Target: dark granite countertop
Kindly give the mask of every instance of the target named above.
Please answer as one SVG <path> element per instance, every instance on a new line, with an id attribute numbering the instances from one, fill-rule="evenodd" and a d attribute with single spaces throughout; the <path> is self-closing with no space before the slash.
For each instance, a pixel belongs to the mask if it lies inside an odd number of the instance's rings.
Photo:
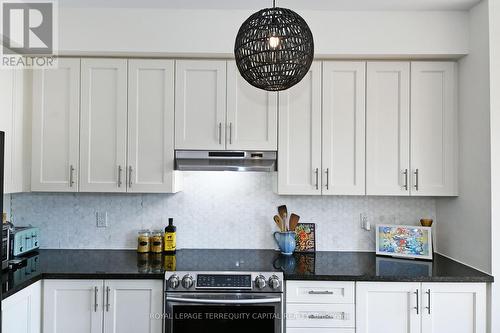
<path id="1" fill-rule="evenodd" d="M 318 252 L 314 254 L 295 254 L 291 256 L 284 256 L 273 250 L 214 250 L 187 249 L 177 251 L 175 257 L 158 254 L 138 254 L 132 250 L 42 250 L 31 255 L 22 267 L 2 273 L 2 298 L 5 298 L 41 279 L 163 279 L 165 270 L 194 271 L 283 271 L 287 280 L 371 281 L 432 282 L 493 282 L 493 277 L 440 255 L 436 254 L 433 261 L 408 260 L 377 256 L 371 252 Z"/>

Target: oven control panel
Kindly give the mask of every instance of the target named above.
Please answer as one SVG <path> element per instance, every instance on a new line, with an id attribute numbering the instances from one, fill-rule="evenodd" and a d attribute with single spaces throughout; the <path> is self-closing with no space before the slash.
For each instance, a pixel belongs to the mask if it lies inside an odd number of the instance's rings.
<path id="1" fill-rule="evenodd" d="M 215 288 L 219 289 L 220 288 L 251 289 L 252 285 L 251 274 L 237 274 L 233 275 L 213 274 L 198 274 L 196 282 L 196 288 L 207 288 L 211 289 Z"/>
<path id="2" fill-rule="evenodd" d="M 254 272 L 182 272 L 165 272 L 165 291 L 177 291 L 212 290 L 216 291 L 227 290 L 235 290 L 259 292 L 283 292 L 283 272 L 264 272 L 260 273 Z"/>

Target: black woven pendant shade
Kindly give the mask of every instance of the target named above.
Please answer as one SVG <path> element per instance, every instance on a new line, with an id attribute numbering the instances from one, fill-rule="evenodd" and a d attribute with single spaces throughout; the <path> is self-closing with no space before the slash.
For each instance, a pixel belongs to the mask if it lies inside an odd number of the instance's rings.
<path id="1" fill-rule="evenodd" d="M 241 26 L 236 37 L 234 52 L 237 66 L 243 78 L 252 85 L 258 88 L 270 91 L 278 91 L 288 89 L 301 81 L 310 68 L 314 55 L 314 45 L 312 33 L 304 19 L 292 10 L 284 8 L 274 7 L 260 10 L 249 17 Z"/>

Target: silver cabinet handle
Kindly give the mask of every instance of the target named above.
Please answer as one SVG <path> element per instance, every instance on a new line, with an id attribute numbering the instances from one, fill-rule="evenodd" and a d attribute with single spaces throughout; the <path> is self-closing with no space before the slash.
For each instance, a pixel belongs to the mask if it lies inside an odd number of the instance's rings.
<path id="1" fill-rule="evenodd" d="M 73 187 L 74 183 L 74 173 L 75 169 L 72 164 L 71 166 L 70 164 L 70 173 L 69 186 L 72 187 Z"/>
<path id="2" fill-rule="evenodd" d="M 416 306 L 414 308 L 416 311 L 417 316 L 419 313 L 419 291 L 417 288 L 416 291 L 414 293 L 416 296 Z"/>
<path id="3" fill-rule="evenodd" d="M 405 181 L 404 182 L 403 189 L 404 187 L 405 191 L 408 191 L 408 169 L 405 169 L 403 173 Z"/>
<path id="4" fill-rule="evenodd" d="M 218 134 L 219 140 L 219 144 L 222 144 L 222 124 L 220 121 L 218 130 L 219 136 Z"/>
<path id="5" fill-rule="evenodd" d="M 429 288 L 426 292 L 428 300 L 428 304 L 425 308 L 428 310 L 428 314 L 431 314 L 431 291 Z"/>
<path id="6" fill-rule="evenodd" d="M 133 170 L 132 166 L 129 166 L 128 182 L 129 188 L 133 187 L 132 186 L 132 174 Z"/>
<path id="7" fill-rule="evenodd" d="M 118 187 L 121 187 L 122 183 L 121 175 L 122 173 L 122 168 L 120 164 L 118 167 L 118 179 L 117 183 Z"/>
<path id="8" fill-rule="evenodd" d="M 96 285 L 94 288 L 94 312 L 97 312 L 98 304 L 98 288 Z"/>
<path id="9" fill-rule="evenodd" d="M 319 188 L 319 170 L 317 167 L 315 170 L 315 187 L 317 191 Z"/>
<path id="10" fill-rule="evenodd" d="M 106 288 L 106 310 L 108 313 L 110 305 L 109 300 L 109 296 L 110 288 L 108 285 Z"/>
<path id="11" fill-rule="evenodd" d="M 229 143 L 232 144 L 232 122 L 230 122 L 229 125 Z"/>
<path id="12" fill-rule="evenodd" d="M 419 189 L 419 169 L 416 169 L 414 173 L 415 175 L 415 184 L 414 186 L 416 191 L 420 190 Z"/>
<path id="13" fill-rule="evenodd" d="M 317 291 L 311 290 L 307 292 L 309 293 L 307 294 L 312 295 L 333 295 L 333 291 Z"/>
<path id="14" fill-rule="evenodd" d="M 329 187 L 329 168 L 327 168 L 325 172 L 326 174 L 326 188 L 328 191 Z"/>

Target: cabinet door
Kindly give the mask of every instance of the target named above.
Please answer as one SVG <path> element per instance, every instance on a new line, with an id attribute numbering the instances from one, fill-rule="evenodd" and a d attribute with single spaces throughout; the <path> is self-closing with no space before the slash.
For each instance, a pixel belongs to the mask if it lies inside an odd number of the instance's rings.
<path id="1" fill-rule="evenodd" d="M 103 280 L 43 280 L 43 310 L 44 314 L 43 327 L 43 333 L 102 333 L 103 313 Z"/>
<path id="2" fill-rule="evenodd" d="M 82 59 L 81 66 L 82 70 L 81 95 L 80 161 L 80 191 L 87 192 L 126 192 L 126 175 L 127 115 L 127 60 L 121 59 Z"/>
<path id="3" fill-rule="evenodd" d="M 226 65 L 228 66 L 227 81 L 227 109 L 226 144 L 228 149 L 233 150 L 277 150 L 277 113 L 278 109 L 276 92 L 268 92 L 254 87 L 245 81 L 240 74 L 235 63 L 231 61 Z"/>
<path id="4" fill-rule="evenodd" d="M 323 65 L 323 96 L 322 119 L 322 150 L 323 186 L 322 193 L 328 195 L 365 195 L 365 66 L 365 62 L 337 62 L 325 61 Z"/>
<path id="5" fill-rule="evenodd" d="M 177 60 L 176 65 L 175 94 L 175 149 L 225 150 L 226 85 L 226 61 L 220 60 Z"/>
<path id="6" fill-rule="evenodd" d="M 34 70 L 33 75 L 33 125 L 32 148 L 32 176 L 31 187 L 32 191 L 78 192 L 79 157 L 80 73 L 80 59 L 58 59 L 58 69 L 50 69 Z"/>
<path id="7" fill-rule="evenodd" d="M 174 163 L 174 60 L 129 60 L 128 101 L 128 150 L 127 191 L 145 193 L 173 192 L 174 183 L 173 175 Z"/>
<path id="8" fill-rule="evenodd" d="M 31 285 L 2 301 L 2 332 L 9 333 L 41 333 L 41 282 L 39 281 Z"/>
<path id="9" fill-rule="evenodd" d="M 368 62 L 367 67 L 366 135 L 366 189 L 368 195 L 409 195 L 409 180 L 410 176 L 409 163 L 409 116 L 410 64 L 406 62 Z"/>
<path id="10" fill-rule="evenodd" d="M 457 186 L 457 150 L 458 146 L 457 131 L 457 97 L 456 62 L 412 62 L 411 67 L 411 143 L 412 195 L 435 196 L 458 195 Z"/>
<path id="11" fill-rule="evenodd" d="M 277 193 L 284 195 L 288 194 L 321 195 L 321 62 L 313 62 L 310 70 L 300 83 L 289 89 L 280 93 L 279 102 L 278 179 Z"/>
<path id="12" fill-rule="evenodd" d="M 104 333 L 161 333 L 162 329 L 162 316 L 163 285 L 161 280 L 105 280 L 105 287 L 104 329 Z"/>
<path id="13" fill-rule="evenodd" d="M 356 283 L 356 331 L 359 333 L 420 333 L 421 326 L 419 304 L 421 304 L 420 283 L 396 283 L 388 282 L 384 283 L 366 282 L 366 283 Z M 445 330 L 441 332 L 449 332 Z"/>
<path id="14" fill-rule="evenodd" d="M 427 333 L 449 332 L 460 333 L 486 333 L 486 284 L 482 283 L 422 283 L 422 332 Z"/>
<path id="15" fill-rule="evenodd" d="M 13 145 L 14 114 L 13 110 L 14 106 L 14 89 L 15 71 L 4 69 L 0 71 L 0 131 L 5 131 L 4 156 L 4 193 L 12 193 L 12 188 L 14 176 L 14 171 L 12 167 L 14 153 L 12 149 Z"/>

